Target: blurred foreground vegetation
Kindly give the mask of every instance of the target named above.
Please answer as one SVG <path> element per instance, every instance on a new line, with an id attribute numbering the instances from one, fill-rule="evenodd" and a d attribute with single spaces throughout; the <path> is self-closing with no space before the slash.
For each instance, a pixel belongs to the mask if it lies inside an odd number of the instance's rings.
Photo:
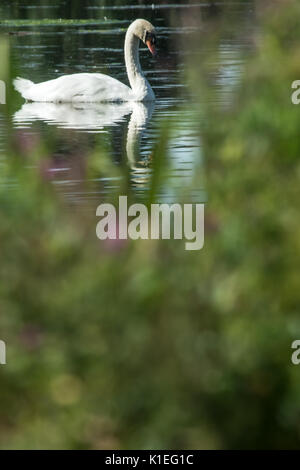
<path id="1" fill-rule="evenodd" d="M 0 336 L 8 345 L 8 364 L 0 369 L 0 448 L 298 448 L 300 441 L 300 369 L 291 364 L 291 342 L 300 337 L 299 292 L 300 222 L 298 206 L 300 169 L 300 108 L 291 104 L 291 83 L 300 77 L 300 5 L 294 1 L 272 2 L 272 8 L 257 9 L 260 27 L 254 40 L 255 50 L 247 65 L 242 84 L 230 107 L 223 110 L 216 108 L 209 84 L 215 72 L 212 56 L 191 65 L 187 76 L 195 92 L 209 97 L 199 119 L 199 131 L 203 140 L 208 198 L 205 218 L 206 240 L 201 252 L 186 252 L 178 242 L 148 241 L 109 244 L 98 241 L 95 236 L 95 217 L 75 209 L 70 211 L 37 165 L 25 166 L 13 136 L 7 135 L 9 163 L 0 174 Z M 205 30 L 205 39 L 217 47 L 215 24 L 225 20 L 218 17 L 211 20 L 211 30 Z M 164 158 L 164 144 L 157 146 L 152 160 L 159 162 Z M 204 32 L 199 32 L 199 39 L 204 41 Z"/>

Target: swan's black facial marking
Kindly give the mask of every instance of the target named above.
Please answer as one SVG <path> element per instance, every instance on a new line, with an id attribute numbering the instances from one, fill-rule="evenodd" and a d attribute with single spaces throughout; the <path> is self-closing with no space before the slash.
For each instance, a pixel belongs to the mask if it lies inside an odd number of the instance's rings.
<path id="1" fill-rule="evenodd" d="M 156 35 L 152 32 L 146 31 L 145 35 L 145 39 L 144 42 L 148 47 L 153 56 L 154 55 L 156 54 L 156 44 L 157 40 L 156 39 Z"/>
<path id="2" fill-rule="evenodd" d="M 156 44 L 156 37 L 155 33 L 147 31 L 145 33 L 145 37 L 144 41 L 146 44 L 146 41 L 150 41 L 151 44 L 154 45 Z"/>

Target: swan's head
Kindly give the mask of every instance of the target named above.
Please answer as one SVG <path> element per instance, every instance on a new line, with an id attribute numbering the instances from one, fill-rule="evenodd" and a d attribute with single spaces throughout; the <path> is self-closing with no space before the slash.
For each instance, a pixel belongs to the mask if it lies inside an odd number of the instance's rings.
<path id="1" fill-rule="evenodd" d="M 153 56 L 156 54 L 156 35 L 157 35 L 156 31 L 154 27 L 149 21 L 142 19 L 137 19 L 130 25 L 130 29 L 131 29 L 133 34 L 139 38 L 149 49 Z"/>

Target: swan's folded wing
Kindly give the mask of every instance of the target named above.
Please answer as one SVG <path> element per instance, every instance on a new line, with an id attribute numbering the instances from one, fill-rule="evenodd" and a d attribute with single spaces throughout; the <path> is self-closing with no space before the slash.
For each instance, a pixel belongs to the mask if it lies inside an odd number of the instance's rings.
<path id="1" fill-rule="evenodd" d="M 134 99 L 132 89 L 119 81 L 107 75 L 101 74 L 85 74 L 84 83 L 81 80 L 77 89 L 73 96 L 72 102 L 96 102 L 129 101 Z"/>
<path id="2" fill-rule="evenodd" d="M 25 99 L 32 101 L 43 102 L 93 102 L 118 101 L 129 101 L 133 99 L 133 94 L 131 89 L 117 80 L 104 74 L 97 74 L 81 73 L 79 74 L 67 75 L 51 80 L 37 84 L 33 84 L 21 93 Z"/>

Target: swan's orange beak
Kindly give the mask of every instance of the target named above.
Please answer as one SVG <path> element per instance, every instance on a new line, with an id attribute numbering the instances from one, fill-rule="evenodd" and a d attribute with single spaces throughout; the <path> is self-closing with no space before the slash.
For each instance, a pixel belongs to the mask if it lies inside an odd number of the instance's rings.
<path id="1" fill-rule="evenodd" d="M 156 51 L 154 43 L 153 44 L 151 40 L 146 40 L 146 44 L 152 55 L 154 56 L 156 55 Z"/>

